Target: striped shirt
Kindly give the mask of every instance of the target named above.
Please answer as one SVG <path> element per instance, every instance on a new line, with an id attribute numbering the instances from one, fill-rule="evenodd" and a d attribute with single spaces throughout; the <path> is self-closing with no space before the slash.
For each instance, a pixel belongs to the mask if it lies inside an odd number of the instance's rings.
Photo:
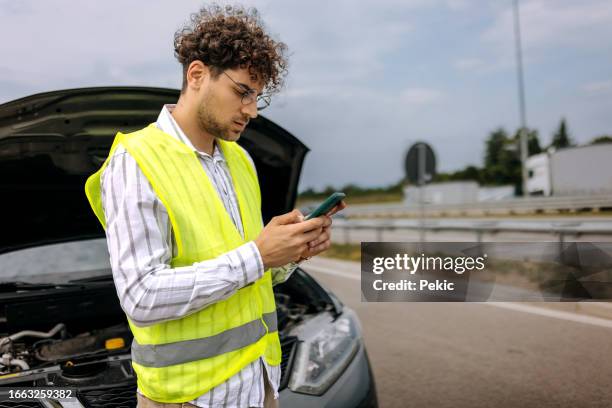
<path id="1" fill-rule="evenodd" d="M 172 268 L 169 261 L 178 253 L 175 238 L 167 211 L 133 158 L 120 144 L 116 149 L 101 177 L 101 193 L 107 226 L 106 233 L 113 276 L 122 309 L 136 325 L 145 326 L 186 316 L 214 303 L 229 297 L 242 287 L 260 278 L 264 273 L 262 260 L 257 246 L 251 241 L 216 258 L 195 263 L 191 266 Z M 264 369 L 277 399 L 281 372 L 279 366 L 270 366 L 261 358 L 248 365 L 231 378 L 190 402 L 200 407 L 262 407 L 264 398 Z M 175 105 L 164 105 L 155 124 L 158 128 L 181 141 L 194 150 L 232 220 L 243 237 L 244 233 L 238 204 L 229 169 L 221 151 L 215 145 L 213 155 L 197 151 L 170 114 Z M 272 270 L 274 284 L 284 282 L 296 268 L 295 262 Z"/>

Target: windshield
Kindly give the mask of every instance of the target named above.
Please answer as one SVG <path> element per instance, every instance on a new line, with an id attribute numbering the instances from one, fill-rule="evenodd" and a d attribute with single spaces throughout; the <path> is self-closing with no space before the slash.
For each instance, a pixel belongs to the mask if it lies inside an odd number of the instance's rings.
<path id="1" fill-rule="evenodd" d="M 103 276 L 111 276 L 111 272 L 109 260 L 109 255 L 105 238 L 92 239 L 53 244 L 18 250 L 0 255 L 0 282 L 15 281 L 21 281 L 31 283 L 65 283 L 71 280 Z"/>

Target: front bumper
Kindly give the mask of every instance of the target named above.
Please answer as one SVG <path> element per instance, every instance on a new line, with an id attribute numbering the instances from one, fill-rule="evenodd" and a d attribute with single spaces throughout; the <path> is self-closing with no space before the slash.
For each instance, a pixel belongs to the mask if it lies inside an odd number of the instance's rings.
<path id="1" fill-rule="evenodd" d="M 374 408 L 378 407 L 377 397 L 375 384 L 366 350 L 362 343 L 355 356 L 344 372 L 332 386 L 324 394 L 319 396 L 302 394 L 294 392 L 287 388 L 280 392 L 280 407 L 302 408 L 325 407 L 343 408 L 342 407 Z"/>

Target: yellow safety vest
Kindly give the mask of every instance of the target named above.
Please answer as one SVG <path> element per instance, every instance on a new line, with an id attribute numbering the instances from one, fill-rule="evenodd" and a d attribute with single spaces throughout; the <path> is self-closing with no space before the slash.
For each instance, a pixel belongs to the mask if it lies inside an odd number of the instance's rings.
<path id="1" fill-rule="evenodd" d="M 220 301 L 182 318 L 142 327 L 137 326 L 127 318 L 134 337 L 132 345 L 132 364 L 137 375 L 139 391 L 152 400 L 168 403 L 178 403 L 192 400 L 222 383 L 262 355 L 271 366 L 281 363 L 281 351 L 277 328 L 276 309 L 272 287 L 270 270 L 266 270 L 262 278 L 239 290 L 226 300 Z M 135 160 L 166 209 L 175 235 L 178 253 L 171 261 L 171 267 L 179 267 L 214 258 L 256 238 L 262 229 L 260 190 L 256 174 L 243 150 L 235 143 L 216 139 L 228 164 L 236 192 L 245 234 L 244 240 L 226 210 L 194 151 L 181 142 L 158 129 L 153 124 L 141 130 L 127 134 L 118 133 L 111 148 L 109 156 L 100 169 L 86 181 L 85 191 L 93 210 L 105 229 L 106 225 L 101 199 L 100 177 L 116 147 L 121 144 Z"/>

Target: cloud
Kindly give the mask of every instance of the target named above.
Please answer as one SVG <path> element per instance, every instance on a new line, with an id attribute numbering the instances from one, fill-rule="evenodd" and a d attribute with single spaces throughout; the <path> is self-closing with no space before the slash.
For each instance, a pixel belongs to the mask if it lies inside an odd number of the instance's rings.
<path id="1" fill-rule="evenodd" d="M 607 94 L 612 93 L 612 80 L 602 81 L 592 82 L 584 84 L 581 88 L 582 91 L 589 95 L 596 95 Z"/>
<path id="2" fill-rule="evenodd" d="M 612 36 L 612 3 L 608 0 L 589 0 L 577 2 L 570 0 L 529 0 L 520 2 L 521 39 L 525 58 L 531 60 L 537 60 L 554 49 L 565 47 L 598 50 L 609 45 L 609 40 Z M 514 63 L 514 19 L 513 8 L 511 5 L 498 11 L 492 23 L 482 34 L 482 41 L 496 51 L 503 63 L 509 65 Z"/>
<path id="3" fill-rule="evenodd" d="M 413 105 L 426 105 L 434 103 L 444 99 L 446 95 L 442 92 L 438 90 L 434 89 L 424 88 L 409 88 L 402 91 L 399 98 L 402 103 Z"/>
<path id="4" fill-rule="evenodd" d="M 459 70 L 479 70 L 485 67 L 486 63 L 482 59 L 476 58 L 461 58 L 453 62 L 454 67 Z"/>
<path id="5" fill-rule="evenodd" d="M 266 16 L 267 23 L 275 31 L 281 33 L 279 37 L 288 44 L 291 55 L 290 66 L 292 81 L 300 82 L 302 86 L 311 86 L 318 87 L 322 85 L 336 86 L 340 84 L 353 84 L 357 81 L 366 80 L 373 75 L 380 74 L 384 67 L 383 59 L 397 50 L 414 31 L 414 24 L 408 11 L 427 3 L 423 1 L 396 2 L 387 0 L 378 7 L 357 7 L 351 2 L 318 3 L 316 16 L 311 2 L 296 2 L 286 7 L 277 7 Z M 392 7 L 385 7 L 386 3 L 390 3 Z"/>
<path id="6" fill-rule="evenodd" d="M 469 2 L 466 0 L 446 0 L 445 2 L 447 7 L 452 10 L 463 10 L 469 7 Z"/>

